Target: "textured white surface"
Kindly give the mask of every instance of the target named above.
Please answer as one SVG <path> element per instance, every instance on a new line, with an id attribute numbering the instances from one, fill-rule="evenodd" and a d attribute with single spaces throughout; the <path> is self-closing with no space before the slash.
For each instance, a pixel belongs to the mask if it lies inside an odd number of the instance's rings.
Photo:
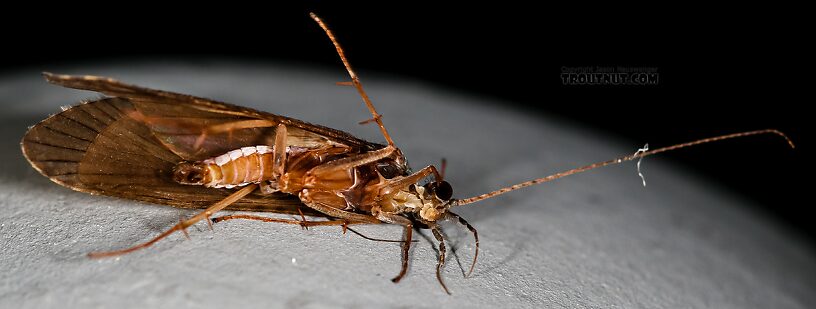
<path id="1" fill-rule="evenodd" d="M 475 247 L 468 231 L 450 222 L 444 226 L 458 256 L 447 265 L 444 276 L 453 296 L 444 294 L 433 276 L 437 254 L 428 231 L 412 251 L 410 271 L 399 285 L 388 281 L 399 269 L 399 245 L 374 242 L 329 227 L 308 229 L 257 222 L 233 221 L 217 224 L 211 233 L 203 223 L 190 230 L 192 241 L 176 234 L 148 249 L 115 259 L 88 260 L 85 252 L 119 248 L 149 239 L 194 212 L 78 193 L 52 183 L 28 166 L 17 145 L 27 127 L 79 99 L 98 96 L 47 85 L 34 70 L 0 78 L 0 104 L 3 108 L 0 164 L 0 308 L 84 307 L 176 308 L 259 307 L 317 308 L 447 307 L 680 308 L 806 308 L 815 303 L 814 255 L 797 241 L 744 208 L 745 200 L 716 191 L 715 179 L 693 178 L 663 163 L 658 155 L 642 162 L 649 187 L 642 186 L 633 163 L 606 168 L 506 195 L 457 211 L 480 231 L 482 251 L 473 277 L 462 279 Z M 501 109 L 502 103 L 359 72 L 392 135 L 416 169 L 448 158 L 448 178 L 460 198 L 561 170 L 634 152 L 641 145 L 620 145 L 595 132 L 581 130 L 560 121 L 529 117 L 520 112 Z M 127 65 L 62 69 L 48 68 L 58 73 L 106 75 L 140 85 L 223 100 L 342 129 L 371 140 L 381 140 L 375 127 L 355 124 L 369 117 L 352 88 L 334 86 L 345 77 L 341 68 L 327 73 L 296 68 L 213 62 L 188 64 L 139 63 Z M 366 226 L 358 229 L 371 237 L 396 239 L 402 235 L 398 226 Z M 662 141 L 647 141 L 658 147 Z"/>

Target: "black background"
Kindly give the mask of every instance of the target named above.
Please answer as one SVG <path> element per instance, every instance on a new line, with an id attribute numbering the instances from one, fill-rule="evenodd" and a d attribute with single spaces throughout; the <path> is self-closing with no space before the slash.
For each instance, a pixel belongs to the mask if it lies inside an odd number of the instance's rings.
<path id="1" fill-rule="evenodd" d="M 583 3 L 571 7 L 465 4 L 441 6 L 436 3 L 411 2 L 386 6 L 375 3 L 335 1 L 328 3 L 308 2 L 299 7 L 253 4 L 231 7 L 223 3 L 188 6 L 148 3 L 121 3 L 80 7 L 65 4 L 45 5 L 37 8 L 9 10 L 2 13 L 5 45 L 0 67 L 4 71 L 27 69 L 45 70 L 58 64 L 128 59 L 185 59 L 216 56 L 242 60 L 281 61 L 341 67 L 333 49 L 319 28 L 307 17 L 310 10 L 322 16 L 333 28 L 358 72 L 383 71 L 516 104 L 508 108 L 559 116 L 589 127 L 617 135 L 638 146 L 646 142 L 655 147 L 726 133 L 776 127 L 788 134 L 799 146 L 793 152 L 778 138 L 769 136 L 730 141 L 667 154 L 663 157 L 756 201 L 756 210 L 812 241 L 816 240 L 807 193 L 812 143 L 807 106 L 811 102 L 810 83 L 807 41 L 812 41 L 794 7 L 779 11 L 765 7 L 716 8 L 712 7 L 599 7 Z M 661 77 L 658 86 L 562 86 L 560 75 L 563 66 L 601 66 L 656 67 Z"/>

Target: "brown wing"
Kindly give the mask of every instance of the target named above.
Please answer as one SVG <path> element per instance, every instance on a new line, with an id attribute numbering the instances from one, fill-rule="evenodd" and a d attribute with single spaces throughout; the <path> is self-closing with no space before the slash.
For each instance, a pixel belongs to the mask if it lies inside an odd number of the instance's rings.
<path id="1" fill-rule="evenodd" d="M 173 166 L 183 160 L 188 160 L 166 146 L 153 131 L 156 123 L 147 123 L 138 117 L 132 117 L 138 113 L 151 114 L 136 108 L 141 104 L 125 98 L 108 98 L 84 103 L 52 116 L 31 128 L 24 137 L 21 144 L 25 156 L 35 169 L 55 182 L 78 191 L 124 198 L 185 208 L 203 208 L 231 194 L 230 190 L 181 185 L 174 182 L 170 176 Z M 301 203 L 297 198 L 285 194 L 267 195 L 252 194 L 227 208 L 235 210 L 265 211 L 296 214 Z M 212 116 L 238 114 L 228 110 L 220 111 L 232 105 L 211 103 Z M 173 100 L 167 99 L 165 104 L 185 105 L 182 95 Z M 151 106 L 148 100 L 149 92 L 138 96 L 145 106 Z M 280 120 L 302 125 L 305 124 L 282 116 Z M 345 141 L 350 145 L 361 145 L 359 139 Z M 307 214 L 320 216 L 306 207 L 300 207 Z M 341 138 L 345 133 L 331 135 L 332 140 Z M 307 130 L 302 130 L 316 135 L 320 134 Z M 237 111 L 248 111 L 238 107 Z M 239 133 L 249 137 L 250 133 Z M 160 95 L 154 94 L 160 100 Z M 73 80 L 69 78 L 61 81 Z"/>
<path id="2" fill-rule="evenodd" d="M 50 82 L 67 87 L 79 89 L 97 91 L 111 96 L 125 98 L 129 101 L 137 112 L 132 112 L 131 118 L 139 119 L 145 124 L 165 147 L 186 160 L 194 161 L 213 157 L 244 146 L 267 144 L 271 144 L 270 138 L 274 137 L 274 126 L 285 124 L 289 138 L 286 144 L 310 148 L 324 145 L 329 142 L 344 145 L 356 152 L 378 149 L 385 146 L 368 142 L 354 137 L 348 133 L 286 117 L 198 97 L 144 88 L 127 84 L 108 78 L 89 76 L 73 76 L 44 73 L 45 78 Z M 262 120 L 266 126 L 236 129 L 223 133 L 207 134 L 203 144 L 196 145 L 196 141 L 210 128 L 224 124 Z"/>

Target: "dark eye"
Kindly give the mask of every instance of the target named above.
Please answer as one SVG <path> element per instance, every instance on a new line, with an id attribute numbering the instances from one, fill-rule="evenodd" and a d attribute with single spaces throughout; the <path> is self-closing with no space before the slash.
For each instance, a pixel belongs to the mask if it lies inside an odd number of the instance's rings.
<path id="1" fill-rule="evenodd" d="M 436 183 L 434 192 L 437 198 L 441 200 L 445 201 L 449 200 L 452 196 L 453 191 L 451 186 L 448 182 L 444 181 L 443 181 Z"/>

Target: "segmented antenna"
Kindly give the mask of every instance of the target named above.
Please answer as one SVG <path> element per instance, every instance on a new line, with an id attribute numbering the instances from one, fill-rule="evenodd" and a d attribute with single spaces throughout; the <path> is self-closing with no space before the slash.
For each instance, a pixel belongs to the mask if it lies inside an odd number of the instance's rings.
<path id="1" fill-rule="evenodd" d="M 639 151 L 634 154 L 569 170 L 544 177 L 517 184 L 491 192 L 468 198 L 457 200 L 452 206 L 460 206 L 476 202 L 526 187 L 554 180 L 568 176 L 597 168 L 633 160 L 660 153 L 701 144 L 748 136 L 764 134 L 775 134 L 784 138 L 791 148 L 796 148 L 791 139 L 783 133 L 774 129 L 765 129 L 731 134 L 707 138 L 694 141 L 656 149 L 649 151 Z"/>

